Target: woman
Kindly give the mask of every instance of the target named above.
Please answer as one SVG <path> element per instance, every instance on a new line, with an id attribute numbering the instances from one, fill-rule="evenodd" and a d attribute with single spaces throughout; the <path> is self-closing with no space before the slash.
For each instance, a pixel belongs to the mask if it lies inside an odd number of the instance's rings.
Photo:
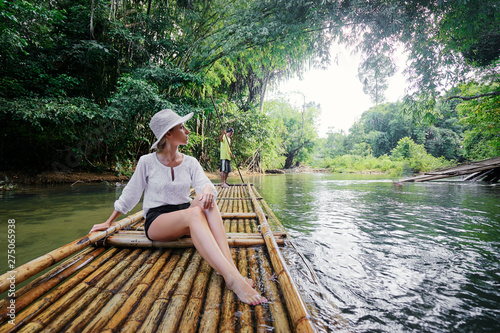
<path id="1" fill-rule="evenodd" d="M 204 173 L 202 167 L 195 158 L 178 152 L 178 145 L 187 145 L 189 132 L 183 123 L 193 117 L 193 112 L 182 118 L 171 110 L 167 109 L 154 114 L 149 125 L 157 139 L 150 149 L 157 148 L 157 151 L 141 157 L 134 173 L 119 199 L 114 204 L 115 209 L 106 222 L 94 225 L 90 232 L 106 230 L 118 216 L 131 210 L 139 201 L 144 191 L 143 207 L 145 219 L 145 234 L 151 241 L 172 241 L 186 235 L 190 235 L 196 248 L 202 256 L 225 280 L 227 286 L 234 291 L 241 301 L 253 305 L 268 301 L 253 288 L 253 281 L 242 276 L 237 269 L 232 259 L 220 213 L 215 202 L 217 193 L 214 186 Z M 194 200 L 189 204 L 190 186 L 195 188 L 197 194 Z"/>

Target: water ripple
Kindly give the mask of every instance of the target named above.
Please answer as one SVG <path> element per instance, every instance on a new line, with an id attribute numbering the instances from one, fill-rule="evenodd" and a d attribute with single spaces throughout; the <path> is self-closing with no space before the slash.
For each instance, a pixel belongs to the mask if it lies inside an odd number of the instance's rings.
<path id="1" fill-rule="evenodd" d="M 326 175 L 283 176 L 288 184 L 287 190 L 271 198 L 265 191 L 267 184 L 263 184 L 261 192 L 274 209 L 279 210 L 278 216 L 292 234 L 299 248 L 307 257 L 325 289 L 325 293 L 331 297 L 354 332 L 500 332 L 500 205 L 500 187 L 445 182 L 404 185 L 403 189 L 394 189 L 390 180 L 366 180 L 330 179 Z M 322 324 L 335 325 L 327 311 L 319 311 Z M 317 288 L 306 282 L 301 285 L 307 292 Z M 273 178 L 274 186 L 282 186 L 277 183 L 280 178 Z M 312 302 L 322 303 L 313 298 Z"/>

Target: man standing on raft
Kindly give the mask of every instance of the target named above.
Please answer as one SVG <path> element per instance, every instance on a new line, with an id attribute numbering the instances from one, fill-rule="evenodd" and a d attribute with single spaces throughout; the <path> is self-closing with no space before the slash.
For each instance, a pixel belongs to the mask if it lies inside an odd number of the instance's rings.
<path id="1" fill-rule="evenodd" d="M 253 305 L 268 301 L 253 288 L 253 281 L 241 275 L 232 258 L 219 209 L 215 201 L 217 194 L 215 187 L 207 177 L 196 158 L 178 152 L 178 146 L 188 144 L 190 131 L 183 124 L 192 117 L 193 113 L 181 117 L 171 110 L 167 109 L 154 114 L 149 125 L 158 140 L 150 147 L 157 150 L 141 157 L 131 178 L 120 197 L 115 203 L 113 212 L 106 222 L 94 225 L 90 232 L 107 230 L 119 215 L 133 209 L 144 193 L 143 206 L 145 217 L 145 235 L 152 241 L 173 241 L 189 234 L 196 248 L 201 255 L 224 279 L 228 288 L 234 291 L 241 301 Z M 189 196 L 191 186 L 196 190 L 196 197 L 191 201 Z"/>
<path id="2" fill-rule="evenodd" d="M 231 138 L 234 132 L 233 128 L 229 127 L 228 129 L 223 131 L 220 137 L 220 157 L 221 161 L 220 166 L 221 182 L 223 188 L 228 188 L 227 179 L 228 175 L 231 171 L 231 157 L 235 158 L 230 148 Z"/>

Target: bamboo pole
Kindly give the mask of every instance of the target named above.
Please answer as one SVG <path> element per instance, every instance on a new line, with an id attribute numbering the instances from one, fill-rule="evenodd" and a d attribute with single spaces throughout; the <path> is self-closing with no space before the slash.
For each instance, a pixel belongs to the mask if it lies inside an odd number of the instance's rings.
<path id="1" fill-rule="evenodd" d="M 223 278 L 214 271 L 216 270 L 212 270 L 210 281 L 208 287 L 205 304 L 202 317 L 200 323 L 199 333 L 213 333 L 217 332 L 220 316 L 221 299 L 223 286 Z"/>
<path id="2" fill-rule="evenodd" d="M 153 304 L 158 298 L 168 280 L 178 264 L 182 256 L 178 253 L 172 253 L 172 250 L 167 250 L 166 253 L 171 253 L 166 264 L 145 295 L 137 306 L 132 314 L 128 316 L 126 321 L 121 330 L 123 332 L 135 333 L 144 322 Z"/>
<path id="3" fill-rule="evenodd" d="M 203 303 L 205 297 L 205 293 L 212 268 L 210 266 L 206 260 L 202 260 L 201 266 L 199 271 L 195 279 L 191 294 L 189 300 L 185 309 L 180 323 L 177 332 L 182 333 L 189 333 L 196 332 L 198 323 L 200 318 L 200 313 Z"/>
<path id="4" fill-rule="evenodd" d="M 224 211 L 221 212 L 232 212 L 231 208 L 232 206 L 232 201 L 228 200 L 224 200 L 226 201 L 226 206 Z M 224 197 L 228 197 L 230 194 L 230 188 L 224 188 L 226 189 L 222 189 L 224 196 Z"/>
<path id="5" fill-rule="evenodd" d="M 234 188 L 234 192 L 232 193 L 232 197 L 241 197 L 241 187 L 232 187 Z M 232 201 L 233 203 L 233 207 L 235 207 L 235 210 L 232 212 L 241 212 L 237 209 L 238 207 L 238 203 L 240 203 L 240 201 Z"/>
<path id="6" fill-rule="evenodd" d="M 230 233 L 238 233 L 238 225 L 237 221 L 233 220 L 231 222 Z"/>
<path id="7" fill-rule="evenodd" d="M 255 289 L 260 292 L 264 295 L 264 290 L 260 287 L 263 285 L 261 275 L 259 271 L 259 265 L 257 260 L 257 256 L 256 248 L 247 248 L 247 255 L 250 269 L 249 270 L 250 278 L 254 281 L 255 285 Z M 261 333 L 268 332 L 268 329 L 272 326 L 270 320 L 269 321 L 268 305 L 259 304 L 259 305 L 254 306 L 256 332 Z"/>
<path id="8" fill-rule="evenodd" d="M 223 198 L 227 197 L 226 192 L 227 194 L 227 189 L 225 188 L 220 188 L 219 195 L 222 199 Z"/>
<path id="9" fill-rule="evenodd" d="M 219 328 L 219 333 L 235 333 L 235 295 L 233 291 L 226 287 L 224 289 L 222 301 L 221 314 Z M 236 249 L 231 249 L 232 260 L 236 262 Z"/>
<path id="10" fill-rule="evenodd" d="M 257 218 L 256 213 L 250 212 L 242 212 L 241 205 L 242 205 L 242 201 L 234 201 L 232 202 L 237 204 L 235 211 L 234 211 L 230 213 L 221 213 L 221 217 L 227 219 L 238 219 L 243 218 L 241 219 L 252 218 Z"/>
<path id="11" fill-rule="evenodd" d="M 27 323 L 22 331 L 35 332 L 42 329 L 64 310 L 70 306 L 72 302 L 95 284 L 100 279 L 104 277 L 109 270 L 113 267 L 131 251 L 129 250 L 118 251 L 117 249 L 112 249 L 106 252 L 68 281 L 56 289 L 21 313 L 20 324 Z"/>
<path id="12" fill-rule="evenodd" d="M 248 210 L 248 205 L 251 199 L 249 198 L 246 200 L 241 200 L 242 202 L 242 211 L 246 213 L 250 212 L 249 208 Z M 253 211 L 252 213 L 254 213 Z"/>
<path id="13" fill-rule="evenodd" d="M 238 197 L 238 195 L 239 187 L 234 186 L 230 188 L 230 193 L 231 197 Z M 232 210 L 231 213 L 237 213 L 237 202 L 239 201 L 231 201 Z"/>
<path id="14" fill-rule="evenodd" d="M 28 306 L 34 301 L 70 276 L 82 267 L 106 250 L 103 248 L 97 248 L 89 247 L 74 257 L 51 270 L 42 276 L 33 281 L 16 292 L 15 305 L 16 309 L 16 313 L 20 313 L 24 308 Z M 0 324 L 7 320 L 7 315 L 9 311 L 8 306 L 10 303 L 10 298 L 5 298 L 2 302 L 0 308 Z"/>
<path id="15" fill-rule="evenodd" d="M 132 312 L 134 308 L 138 305 L 143 296 L 152 288 L 152 285 L 156 278 L 161 275 L 166 262 L 170 255 L 171 250 L 164 250 L 166 251 L 159 250 L 160 255 L 158 259 L 154 261 L 154 266 L 152 260 L 154 257 L 148 259 L 147 265 L 152 266 L 145 278 L 141 280 L 139 284 L 133 291 L 122 306 L 120 307 L 120 311 L 116 311 L 112 318 L 107 322 L 105 327 L 101 331 L 101 333 L 109 333 L 116 332 L 118 328 Z M 157 283 L 163 285 L 160 281 L 166 282 L 161 277 Z"/>
<path id="16" fill-rule="evenodd" d="M 117 235 L 115 236 L 110 236 L 105 243 L 108 246 L 124 247 L 143 248 L 190 248 L 194 247 L 192 238 L 188 237 L 179 239 L 174 241 L 166 242 L 151 241 L 144 235 L 137 236 L 131 235 Z M 231 247 L 246 247 L 264 245 L 265 241 L 261 235 L 258 239 L 257 237 L 245 236 L 236 238 L 233 236 L 228 238 L 228 245 Z M 276 235 L 276 244 L 284 245 L 284 240 L 280 235 Z M 231 223 L 231 228 L 236 229 L 238 225 L 235 221 L 234 223 Z"/>
<path id="17" fill-rule="evenodd" d="M 113 289 L 120 285 L 129 275 L 131 271 L 126 268 L 141 254 L 141 250 L 135 250 L 131 252 L 129 250 L 124 257 L 116 258 L 112 259 L 117 262 L 109 271 L 105 271 L 103 276 L 95 280 L 88 290 L 76 299 L 72 298 L 69 302 L 61 306 L 64 311 L 57 316 L 44 330 L 44 332 L 57 332 L 63 330 L 66 332 L 80 332 L 86 324 L 97 312 L 104 305 L 107 300 L 113 296 Z"/>
<path id="18" fill-rule="evenodd" d="M 154 262 L 156 262 L 161 254 L 161 251 L 157 250 L 153 252 L 149 250 L 146 250 L 132 263 L 122 275 L 127 272 L 125 283 L 116 294 L 112 295 L 111 299 L 105 304 L 93 318 L 91 322 L 85 326 L 82 332 L 101 332 L 105 325 L 110 321 L 114 314 L 120 311 L 124 311 L 123 306 L 133 292 L 152 267 Z M 120 287 L 120 285 L 110 290 L 112 291 Z"/>
<path id="19" fill-rule="evenodd" d="M 284 262 L 284 259 L 279 251 L 278 246 L 272 234 L 272 232 L 261 208 L 249 184 L 247 184 L 249 194 L 252 198 L 252 202 L 259 219 L 261 231 L 264 237 L 274 270 L 277 274 L 292 321 L 295 330 L 303 332 L 317 332 L 312 322 L 311 317 L 303 300 Z"/>
<path id="20" fill-rule="evenodd" d="M 224 213 L 228 212 L 230 209 L 230 201 L 226 200 L 225 200 L 220 211 L 221 211 L 221 214 Z M 228 219 L 223 219 L 224 229 L 225 227 L 225 231 L 227 234 L 230 230 L 231 221 Z M 221 189 L 224 190 L 228 190 L 226 189 Z"/>
<path id="21" fill-rule="evenodd" d="M 165 313 L 161 324 L 159 327 L 159 331 L 165 333 L 176 332 L 183 313 L 187 303 L 189 294 L 199 267 L 203 258 L 197 250 L 192 258 L 190 263 L 176 289 L 170 301 Z"/>
<path id="22" fill-rule="evenodd" d="M 27 292 L 37 287 L 45 281 L 50 279 L 66 269 L 70 267 L 80 260 L 86 255 L 95 249 L 90 247 L 83 250 L 76 255 L 70 258 L 61 264 L 53 268 L 49 271 L 45 273 L 20 289 L 16 290 L 16 301 Z M 11 297 L 7 297 L 0 301 L 0 309 L 9 304 Z"/>
<path id="23" fill-rule="evenodd" d="M 253 231 L 259 231 L 258 221 L 254 219 L 253 219 L 249 221 L 251 222 L 250 223 Z"/>
<path id="24" fill-rule="evenodd" d="M 239 332 L 250 333 L 248 332 L 253 332 L 252 321 L 252 311 L 249 305 L 239 301 L 237 305 L 238 311 L 237 324 L 239 328 Z M 243 248 L 238 249 L 237 258 L 238 256 L 237 266 L 240 273 L 244 278 L 249 276 L 248 270 L 247 250 Z M 238 235 L 245 234 L 245 221 L 242 217 L 235 222 Z M 236 207 L 237 212 L 243 212 L 244 210 L 243 203 L 240 199 L 239 201 L 232 201 Z M 236 187 L 237 191 L 236 195 L 243 197 L 244 187 Z M 257 215 L 254 213 L 250 213 L 255 216 Z M 239 214 L 244 215 L 244 212 Z M 249 217 L 254 219 L 255 217 Z M 254 283 L 255 286 L 255 280 Z"/>
<path id="25" fill-rule="evenodd" d="M 247 233 L 252 233 L 252 231 L 250 225 L 250 220 L 252 219 L 245 219 L 244 224 L 244 232 Z M 246 201 L 242 203 L 242 209 L 244 212 L 248 212 L 249 208 L 248 205 L 248 201 Z"/>
<path id="26" fill-rule="evenodd" d="M 183 253 L 174 270 L 165 284 L 156 300 L 153 302 L 148 315 L 138 331 L 138 333 L 145 333 L 157 331 L 158 325 L 161 323 L 163 315 L 169 303 L 170 296 L 173 294 L 175 287 L 181 278 L 194 251 L 193 249 L 186 249 Z"/>
<path id="27" fill-rule="evenodd" d="M 236 188 L 237 187 L 232 186 L 229 188 L 225 190 L 228 192 L 226 192 L 229 197 L 235 197 L 234 193 Z M 231 208 L 232 206 L 232 200 L 231 202 Z M 233 212 L 231 209 L 229 212 Z"/>
<path id="28" fill-rule="evenodd" d="M 239 332 L 246 333 L 253 333 L 252 320 L 252 311 L 249 305 L 243 302 L 239 301 L 238 304 L 238 312 L 239 314 L 237 322 L 239 327 Z M 238 252 L 238 267 L 237 265 L 239 271 L 243 277 L 248 277 L 247 249 L 241 248 Z"/>
<path id="29" fill-rule="evenodd" d="M 268 301 L 270 311 L 273 318 L 272 324 L 274 328 L 273 332 L 281 333 L 292 332 L 291 328 L 289 324 L 289 319 L 287 316 L 287 311 L 281 300 L 278 288 L 274 280 L 276 279 L 273 273 L 272 269 L 266 256 L 262 249 L 258 249 L 259 256 L 259 264 L 261 271 L 262 280 Z"/>
<path id="30" fill-rule="evenodd" d="M 86 307 L 84 311 L 78 314 L 76 318 L 72 320 L 70 325 L 68 326 L 67 331 L 78 332 L 94 332 L 100 329 L 98 322 L 101 319 L 100 314 L 107 315 L 106 311 L 113 311 L 117 306 L 111 302 L 116 295 L 115 300 L 124 302 L 123 295 L 120 295 L 120 291 L 124 288 L 129 286 L 130 281 L 135 282 L 134 277 L 137 272 L 143 272 L 137 269 L 142 266 L 149 256 L 152 250 L 148 250 L 144 251 L 140 250 L 136 250 L 124 260 L 124 269 L 102 290 L 98 293 Z M 92 322 L 96 325 L 94 330 Z M 118 269 L 119 265 L 115 268 Z"/>
<path id="31" fill-rule="evenodd" d="M 217 199 L 226 200 L 236 200 L 247 201 L 251 201 L 251 199 L 247 197 L 222 197 Z M 264 198 L 260 197 L 256 197 L 258 201 L 259 200 L 261 200 Z"/>
<path id="32" fill-rule="evenodd" d="M 217 196 L 216 203 L 220 212 L 222 212 L 222 207 L 225 202 L 225 200 L 218 197 Z"/>
<path id="33" fill-rule="evenodd" d="M 238 219 L 238 223 L 235 225 L 242 224 L 243 226 L 242 228 L 238 227 L 238 232 L 229 232 L 226 234 L 228 238 L 233 239 L 263 239 L 261 232 L 246 232 L 245 226 L 245 220 L 251 220 L 249 219 Z M 128 231 L 121 231 L 116 234 L 108 237 L 111 238 L 121 238 L 119 237 L 128 238 L 143 237 L 147 239 L 144 233 L 140 231 L 126 230 Z M 286 237 L 288 233 L 284 232 L 273 232 L 274 237 Z M 186 236 L 180 239 L 188 239 L 192 237 Z M 150 242 L 155 242 L 154 240 Z"/>
<path id="34" fill-rule="evenodd" d="M 237 204 L 238 210 L 237 208 L 238 213 L 236 214 L 238 214 L 235 218 L 241 219 L 256 218 L 256 214 L 253 212 L 249 213 L 245 213 L 243 210 L 243 202 L 241 201 L 235 201 Z"/>
<path id="35" fill-rule="evenodd" d="M 99 268 L 109 262 L 118 250 L 116 249 L 111 249 L 90 263 L 75 275 L 65 282 L 49 292 L 49 293 L 32 304 L 23 311 L 16 314 L 16 325 L 12 327 L 9 325 L 8 327 L 4 326 L 0 328 L 0 332 L 10 332 L 16 330 L 21 327 L 51 306 L 62 297 L 67 297 L 68 292 L 74 293 L 75 291 L 74 287 L 78 285 L 82 281 L 95 272 Z"/>
<path id="36" fill-rule="evenodd" d="M 95 232 L 63 246 L 25 264 L 17 268 L 13 271 L 0 276 L 0 293 L 2 293 L 8 289 L 10 285 L 10 280 L 7 279 L 14 275 L 15 277 L 15 283 L 18 284 L 58 262 L 63 259 L 81 250 L 91 244 L 125 227 L 137 222 L 142 219 L 142 211 L 141 211 L 114 223 L 111 227 L 104 231 L 99 232 Z"/>

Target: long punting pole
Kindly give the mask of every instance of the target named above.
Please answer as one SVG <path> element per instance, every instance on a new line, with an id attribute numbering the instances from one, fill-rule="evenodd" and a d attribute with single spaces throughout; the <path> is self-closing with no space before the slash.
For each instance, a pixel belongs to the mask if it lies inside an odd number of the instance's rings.
<path id="1" fill-rule="evenodd" d="M 306 306 L 298 291 L 298 289 L 293 281 L 276 242 L 274 238 L 273 233 L 269 225 L 262 209 L 258 202 L 250 184 L 248 183 L 247 185 L 250 196 L 260 223 L 260 230 L 265 240 L 266 246 L 269 253 L 274 270 L 277 274 L 292 321 L 296 331 L 301 332 L 316 332 L 316 331 Z"/>
<path id="2" fill-rule="evenodd" d="M 0 276 L 0 294 L 9 289 L 10 284 L 10 279 L 14 274 L 16 284 L 18 284 L 58 262 L 94 243 L 119 230 L 135 223 L 141 220 L 144 212 L 140 211 L 121 220 L 115 223 L 106 230 L 100 232 L 96 232 L 81 238 L 74 241 L 35 259 L 19 267 L 12 271 Z"/>
<path id="3" fill-rule="evenodd" d="M 213 104 L 215 110 L 220 124 L 222 129 L 224 129 L 224 127 L 221 120 L 219 113 L 213 98 L 211 94 L 209 94 Z M 237 165 L 237 170 L 239 174 L 240 178 L 243 184 L 244 183 L 245 183 L 239 169 L 238 162 L 235 157 L 236 167 Z M 225 133 L 224 135 L 226 135 Z"/>

